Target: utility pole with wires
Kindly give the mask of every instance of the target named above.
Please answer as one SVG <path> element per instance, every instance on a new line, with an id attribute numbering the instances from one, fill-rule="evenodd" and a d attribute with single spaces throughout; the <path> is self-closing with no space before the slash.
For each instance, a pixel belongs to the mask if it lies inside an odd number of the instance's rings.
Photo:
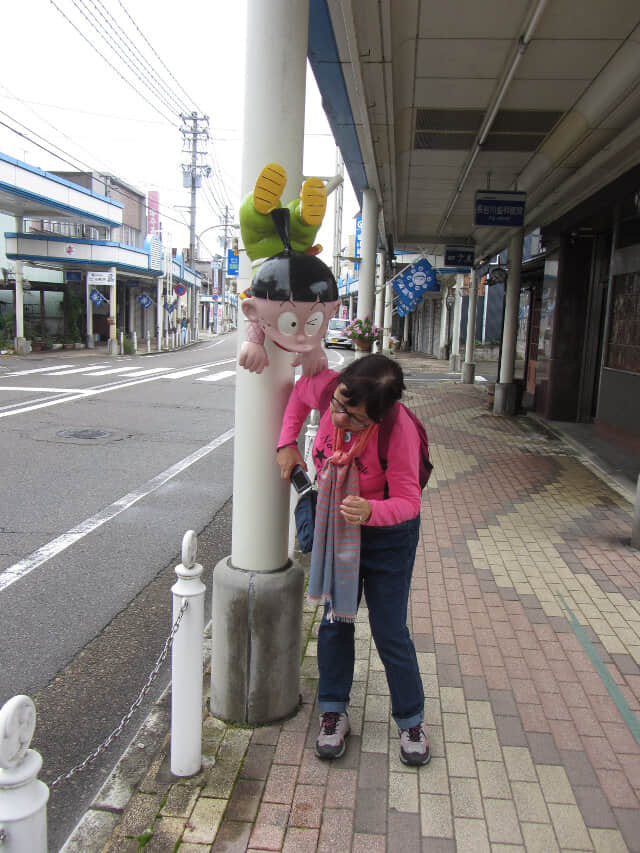
<path id="1" fill-rule="evenodd" d="M 193 111 L 189 114 L 181 114 L 183 141 L 183 152 L 190 155 L 189 162 L 183 164 L 183 186 L 191 190 L 190 219 L 189 265 L 193 268 L 196 257 L 196 192 L 202 183 L 202 176 L 208 177 L 212 169 L 204 162 L 207 153 L 206 144 L 209 139 L 209 117 Z M 193 337 L 198 338 L 196 325 L 199 313 L 197 309 L 196 289 L 194 286 L 192 294 L 190 316 L 191 332 Z"/>

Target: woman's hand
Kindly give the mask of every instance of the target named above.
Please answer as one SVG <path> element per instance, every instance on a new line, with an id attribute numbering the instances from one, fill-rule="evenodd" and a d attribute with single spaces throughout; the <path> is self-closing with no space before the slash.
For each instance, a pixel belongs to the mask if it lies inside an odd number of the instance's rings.
<path id="1" fill-rule="evenodd" d="M 300 465 L 306 472 L 307 467 L 296 445 L 283 447 L 278 450 L 276 459 L 281 471 L 281 478 L 285 480 L 289 480 L 293 469 L 296 465 Z"/>
<path id="2" fill-rule="evenodd" d="M 356 526 L 367 522 L 371 516 L 372 508 L 368 500 L 362 497 L 355 495 L 348 495 L 340 505 L 340 511 L 343 518 L 348 523 Z"/>

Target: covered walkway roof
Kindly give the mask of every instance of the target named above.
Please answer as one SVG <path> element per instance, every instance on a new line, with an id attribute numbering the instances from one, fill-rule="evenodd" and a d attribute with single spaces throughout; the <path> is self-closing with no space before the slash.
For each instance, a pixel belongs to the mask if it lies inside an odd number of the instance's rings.
<path id="1" fill-rule="evenodd" d="M 63 220 L 103 226 L 118 227 L 122 225 L 123 204 L 90 191 L 69 181 L 0 153 L 0 212 L 20 217 Z"/>
<path id="2" fill-rule="evenodd" d="M 640 163 L 640 7 L 636 0 L 478 0 L 310 0 L 309 57 L 332 129 L 357 195 L 367 188 L 375 189 L 382 211 L 381 234 L 391 234 L 398 249 L 441 251 L 446 244 L 475 244 L 476 258 L 502 249 L 510 238 L 507 228 L 474 227 L 474 200 L 477 189 L 527 191 L 526 230 L 556 220 L 577 204 Z"/>

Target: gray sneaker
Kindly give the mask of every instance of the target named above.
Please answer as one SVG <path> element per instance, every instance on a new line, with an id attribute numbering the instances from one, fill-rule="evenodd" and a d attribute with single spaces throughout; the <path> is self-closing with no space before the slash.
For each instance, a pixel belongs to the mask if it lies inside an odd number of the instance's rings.
<path id="1" fill-rule="evenodd" d="M 429 744 L 421 723 L 408 729 L 400 730 L 400 757 L 402 762 L 407 765 L 414 766 L 420 766 L 429 763 L 431 757 Z"/>
<path id="2" fill-rule="evenodd" d="M 325 712 L 320 715 L 320 729 L 315 746 L 315 755 L 322 759 L 335 759 L 340 757 L 344 754 L 346 747 L 345 738 L 350 734 L 350 726 L 347 712 Z"/>

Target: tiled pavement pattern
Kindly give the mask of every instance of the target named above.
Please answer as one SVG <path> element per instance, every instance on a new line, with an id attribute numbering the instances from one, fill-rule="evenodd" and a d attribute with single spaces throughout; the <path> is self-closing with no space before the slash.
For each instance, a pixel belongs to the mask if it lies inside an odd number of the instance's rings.
<path id="1" fill-rule="evenodd" d="M 433 757 L 429 766 L 415 770 L 401 765 L 383 668 L 370 638 L 365 607 L 358 612 L 356 673 L 351 708 L 352 734 L 345 757 L 332 763 L 319 762 L 312 753 L 317 730 L 315 637 L 320 611 L 305 604 L 301 711 L 288 722 L 254 730 L 228 727 L 207 716 L 202 727 L 207 768 L 196 779 L 176 781 L 167 776 L 162 752 L 128 805 L 104 851 L 138 851 L 137 835 L 152 830 L 145 851 L 315 851 L 379 852 L 586 851 L 640 853 L 640 553 L 629 547 L 631 506 L 579 462 L 563 443 L 539 433 L 524 419 L 497 418 L 488 412 L 485 392 L 470 386 L 446 383 L 426 388 L 411 385 L 406 399 L 427 425 L 436 470 L 422 501 L 422 530 L 411 591 L 410 616 L 427 698 L 426 721 Z"/>

